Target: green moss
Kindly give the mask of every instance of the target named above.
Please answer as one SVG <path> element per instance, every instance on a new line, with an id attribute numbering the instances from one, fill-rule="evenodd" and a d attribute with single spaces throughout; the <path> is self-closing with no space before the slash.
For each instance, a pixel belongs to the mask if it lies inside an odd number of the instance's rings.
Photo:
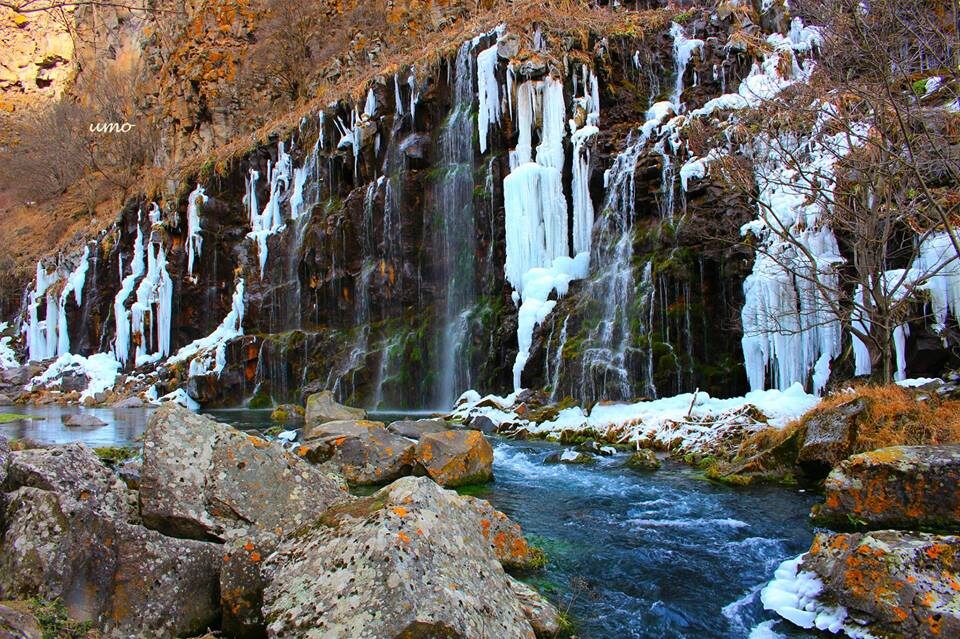
<path id="1" fill-rule="evenodd" d="M 21 420 L 30 419 L 34 419 L 34 417 L 28 415 L 20 414 L 4 413 L 0 413 L 0 424 L 8 423 Z"/>
<path id="2" fill-rule="evenodd" d="M 455 487 L 455 491 L 459 494 L 477 497 L 484 497 L 490 493 L 490 488 L 488 484 L 480 483 L 476 483 L 474 484 L 467 484 Z"/>
<path id="3" fill-rule="evenodd" d="M 93 622 L 81 622 L 70 619 L 66 608 L 60 600 L 47 600 L 39 598 L 35 598 L 28 601 L 30 610 L 40 624 L 43 639 L 83 639 L 93 627 Z"/>
<path id="4" fill-rule="evenodd" d="M 679 13 L 674 16 L 673 21 L 679 24 L 685 24 L 689 21 L 696 16 L 696 12 L 691 9 Z"/>
<path id="5" fill-rule="evenodd" d="M 261 409 L 270 408 L 272 405 L 272 401 L 270 395 L 264 392 L 258 392 L 249 399 L 247 404 L 247 408 L 252 409 Z"/>
<path id="6" fill-rule="evenodd" d="M 134 458 L 139 454 L 139 449 L 128 447 L 98 447 L 93 449 L 94 452 L 101 461 L 111 465 L 117 465 Z"/>
<path id="7" fill-rule="evenodd" d="M 914 94 L 918 96 L 922 96 L 926 94 L 926 90 L 927 78 L 923 78 L 917 80 L 912 83 L 912 89 Z"/>

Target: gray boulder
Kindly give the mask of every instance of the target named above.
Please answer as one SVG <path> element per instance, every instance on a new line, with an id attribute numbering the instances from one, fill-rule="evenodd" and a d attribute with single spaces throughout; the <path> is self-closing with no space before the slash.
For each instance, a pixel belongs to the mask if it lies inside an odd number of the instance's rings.
<path id="1" fill-rule="evenodd" d="M 219 616 L 218 578 L 221 559 L 220 545 L 212 543 L 166 537 L 157 532 L 113 518 L 90 504 L 47 490 L 24 485 L 8 494 L 3 518 L 5 527 L 0 543 L 0 598 L 23 598 L 38 597 L 61 600 L 74 619 L 96 621 L 110 637 L 144 636 L 170 638 L 198 633 L 215 624 Z"/>
<path id="2" fill-rule="evenodd" d="M 866 410 L 868 404 L 862 399 L 855 399 L 829 410 L 817 413 L 806 419 L 803 437 L 797 456 L 797 462 L 807 474 L 813 477 L 824 477 L 838 464 L 852 453 L 857 434 L 856 424 L 858 416 Z"/>
<path id="3" fill-rule="evenodd" d="M 262 569 L 264 560 L 275 550 L 279 539 L 271 533 L 263 533 L 254 536 L 237 538 L 227 543 L 224 548 L 220 574 L 220 598 L 222 610 L 222 620 L 221 627 L 226 636 L 237 638 L 266 637 L 266 628 L 262 612 L 263 594 L 266 582 Z"/>
<path id="4" fill-rule="evenodd" d="M 266 561 L 263 569 L 269 583 L 264 593 L 264 612 L 271 638 L 353 639 L 361 637 L 394 638 L 433 637 L 457 638 L 492 637 L 533 639 L 534 633 L 497 558 L 480 534 L 476 513 L 452 491 L 443 490 L 428 478 L 402 478 L 369 497 L 333 507 L 313 525 L 286 539 Z"/>
<path id="5" fill-rule="evenodd" d="M 85 413 L 74 413 L 63 418 L 62 422 L 64 426 L 72 428 L 98 428 L 106 425 L 106 422 L 93 415 Z"/>
<path id="6" fill-rule="evenodd" d="M 402 436 L 412 439 L 419 440 L 422 434 L 442 432 L 451 429 L 450 425 L 445 421 L 441 419 L 421 419 L 417 420 L 402 420 L 393 422 L 387 427 L 390 431 Z"/>
<path id="7" fill-rule="evenodd" d="M 366 416 L 366 410 L 359 408 L 347 407 L 335 401 L 332 391 L 325 390 L 311 395 L 306 399 L 305 422 L 309 426 L 331 421 L 344 420 L 363 420 Z"/>
<path id="8" fill-rule="evenodd" d="M 233 534 L 248 534 L 257 529 L 280 533 L 287 532 L 312 519 L 334 504 L 350 498 L 342 481 L 286 451 L 279 445 L 242 432 L 169 402 L 157 410 L 150 418 L 144 437 L 144 456 L 140 482 L 140 506 L 144 524 L 171 536 L 201 539 L 223 539 Z"/>
<path id="9" fill-rule="evenodd" d="M 112 408 L 123 409 L 131 409 L 142 408 L 147 405 L 139 396 L 132 396 L 120 400 L 112 404 Z"/>
<path id="10" fill-rule="evenodd" d="M 11 451 L 10 450 L 9 444 L 6 438 L 0 435 L 0 490 L 2 490 L 7 473 L 7 468 Z"/>
<path id="11" fill-rule="evenodd" d="M 298 454 L 315 463 L 325 462 L 328 468 L 342 475 L 350 484 L 361 485 L 384 484 L 398 478 L 411 474 L 413 470 L 415 445 L 413 441 L 385 429 L 382 423 L 363 420 L 339 420 L 308 427 L 306 440 L 295 449 Z"/>
<path id="12" fill-rule="evenodd" d="M 489 544 L 494 553 L 503 566 L 508 569 L 528 570 L 541 567 L 544 561 L 542 552 L 528 544 L 520 526 L 503 513 L 495 509 L 488 501 L 470 496 L 461 496 L 462 501 L 475 512 L 479 519 L 479 528 L 482 536 Z"/>
<path id="13" fill-rule="evenodd" d="M 82 443 L 72 443 L 60 447 L 28 449 L 9 453 L 6 475 L 0 487 L 5 492 L 11 492 L 23 486 L 27 486 L 49 491 L 111 517 L 126 521 L 137 522 L 138 518 L 136 495 Z"/>
<path id="14" fill-rule="evenodd" d="M 522 609 L 528 621 L 534 630 L 537 637 L 544 639 L 557 637 L 562 630 L 561 617 L 556 607 L 551 604 L 537 591 L 516 579 L 508 576 L 510 586 Z"/>

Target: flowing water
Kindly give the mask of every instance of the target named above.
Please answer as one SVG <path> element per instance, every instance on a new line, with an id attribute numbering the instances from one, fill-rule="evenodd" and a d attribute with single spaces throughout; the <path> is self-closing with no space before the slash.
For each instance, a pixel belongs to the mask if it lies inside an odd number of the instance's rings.
<path id="1" fill-rule="evenodd" d="M 643 473 L 621 468 L 623 453 L 604 459 L 592 467 L 543 464 L 544 459 L 558 446 L 539 442 L 495 441 L 495 482 L 472 492 L 488 500 L 520 523 L 527 537 L 546 551 L 549 562 L 545 570 L 526 579 L 571 613 L 580 639 L 769 639 L 777 637 L 812 637 L 762 611 L 758 590 L 770 579 L 778 563 L 808 549 L 813 532 L 806 515 L 816 496 L 794 489 L 778 487 L 729 488 L 704 481 L 695 469 L 668 461 L 658 472 Z M 143 431 L 147 410 L 85 410 L 109 423 L 98 429 L 69 429 L 59 424 L 60 415 L 77 411 L 58 406 L 24 410 L 42 419 L 0 425 L 0 434 L 56 443 L 77 439 L 99 446 L 131 443 Z M 233 409 L 210 411 L 213 417 L 245 429 L 268 427 L 270 411 Z M 380 420 L 428 416 L 427 411 L 402 414 L 375 413 L 370 416 Z"/>

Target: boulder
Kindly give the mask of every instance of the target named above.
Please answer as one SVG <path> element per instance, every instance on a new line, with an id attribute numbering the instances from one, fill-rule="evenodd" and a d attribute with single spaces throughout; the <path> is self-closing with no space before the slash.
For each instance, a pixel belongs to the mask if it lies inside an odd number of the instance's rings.
<path id="1" fill-rule="evenodd" d="M 366 411 L 360 408 L 347 407 L 336 402 L 331 391 L 327 390 L 310 395 L 306 400 L 305 421 L 310 426 L 327 422 L 341 420 L 363 420 L 366 416 Z"/>
<path id="2" fill-rule="evenodd" d="M 960 445 L 938 446 L 902 446 L 885 448 L 853 456 L 844 461 L 830 473 L 824 484 L 825 502 L 814 507 L 814 516 L 817 522 L 835 528 L 861 527 L 874 529 L 885 528 L 956 530 L 960 527 L 960 492 L 956 489 L 960 476 Z"/>
<path id="3" fill-rule="evenodd" d="M 520 39 L 518 35 L 511 33 L 506 33 L 499 38 L 496 45 L 498 57 L 507 60 L 514 58 L 519 54 L 520 46 Z"/>
<path id="4" fill-rule="evenodd" d="M 545 458 L 544 463 L 551 464 L 562 463 L 560 464 L 583 465 L 593 464 L 597 461 L 595 456 L 589 453 L 572 449 L 568 449 L 561 452 L 559 451 L 552 453 Z"/>
<path id="5" fill-rule="evenodd" d="M 529 545 L 522 532 L 521 527 L 503 513 L 495 509 L 488 501 L 470 496 L 462 496 L 463 501 L 476 512 L 479 517 L 481 535 L 487 540 L 501 564 L 508 569 L 530 570 L 541 566 L 544 560 L 542 552 Z"/>
<path id="6" fill-rule="evenodd" d="M 438 433 L 429 433 L 422 436 L 416 448 L 416 460 L 424 469 L 427 475 L 440 485 L 451 487 L 490 481 L 493 477 L 493 449 L 481 432 L 470 430 L 451 430 Z"/>
<path id="7" fill-rule="evenodd" d="M 824 589 L 818 596 L 818 600 L 847 608 L 847 622 L 860 627 L 876 636 L 928 639 L 960 636 L 960 607 L 957 594 L 960 588 L 960 537 L 900 532 L 887 530 L 861 534 L 818 534 L 801 564 L 802 570 L 812 572 L 822 581 Z"/>
<path id="8" fill-rule="evenodd" d="M 537 591 L 516 579 L 508 576 L 510 586 L 535 634 L 538 638 L 545 639 L 559 636 L 562 629 L 561 618 L 560 614 L 556 607 L 551 604 Z"/>
<path id="9" fill-rule="evenodd" d="M 630 456 L 624 463 L 625 467 L 638 470 L 649 471 L 657 470 L 661 467 L 661 463 L 653 451 L 646 449 L 638 449 L 630 455 Z"/>
<path id="10" fill-rule="evenodd" d="M 281 404 L 272 411 L 270 417 L 271 421 L 279 423 L 303 423 L 306 409 L 298 405 L 294 404 Z"/>
<path id="11" fill-rule="evenodd" d="M 0 544 L 0 598 L 42 598 L 62 601 L 72 618 L 99 622 L 109 636 L 144 636 L 170 638 L 199 633 L 217 622 L 219 615 L 219 574 L 221 553 L 219 544 L 172 538 L 110 516 L 92 505 L 52 491 L 24 485 L 8 494 L 4 515 L 5 529 Z"/>
<path id="12" fill-rule="evenodd" d="M 423 434 L 443 432 L 450 429 L 450 425 L 445 421 L 441 419 L 420 419 L 418 420 L 403 420 L 392 422 L 387 428 L 392 432 L 411 439 L 419 440 Z"/>
<path id="13" fill-rule="evenodd" d="M 229 542 L 224 546 L 222 563 L 220 573 L 220 596 L 222 611 L 222 629 L 225 635 L 236 639 L 260 637 L 266 636 L 266 628 L 262 613 L 263 593 L 266 583 L 262 571 L 263 562 L 276 548 L 278 541 L 277 537 L 269 532 L 248 537 L 240 537 Z"/>
<path id="14" fill-rule="evenodd" d="M 7 467 L 11 453 L 8 441 L 5 437 L 0 436 L 0 490 L 2 490 L 7 473 Z"/>
<path id="15" fill-rule="evenodd" d="M 139 490 L 142 467 L 142 460 L 138 459 L 130 460 L 123 463 L 116 469 L 116 473 L 121 480 L 132 490 Z"/>
<path id="16" fill-rule="evenodd" d="M 466 423 L 470 429 L 477 430 L 485 434 L 492 434 L 497 432 L 497 423 L 490 418 L 484 415 L 478 415 L 470 418 Z"/>
<path id="17" fill-rule="evenodd" d="M 351 426 L 343 432 L 306 440 L 302 445 L 296 448 L 296 452 L 315 462 L 326 462 L 329 468 L 340 474 L 350 483 L 356 485 L 369 485 L 384 484 L 413 472 L 415 443 L 409 439 L 388 431 L 378 422 L 329 422 L 321 427 L 339 423 Z"/>
<path id="18" fill-rule="evenodd" d="M 385 430 L 383 422 L 360 419 L 355 419 L 329 421 L 317 424 L 308 424 L 304 430 L 304 440 L 320 440 L 329 438 L 366 436 L 369 432 Z"/>
<path id="19" fill-rule="evenodd" d="M 818 479 L 824 477 L 838 464 L 852 453 L 856 437 L 856 424 L 858 416 L 866 410 L 868 404 L 862 399 L 855 399 L 834 408 L 814 414 L 805 421 L 805 430 L 796 461 L 807 474 Z"/>
<path id="20" fill-rule="evenodd" d="M 139 396 L 132 396 L 120 400 L 112 404 L 112 407 L 116 409 L 131 409 L 142 408 L 146 406 L 145 402 Z"/>
<path id="21" fill-rule="evenodd" d="M 43 639 L 43 633 L 40 625 L 35 616 L 31 613 L 26 605 L 16 605 L 16 602 L 8 602 L 5 604 L 0 602 L 0 639 Z"/>
<path id="22" fill-rule="evenodd" d="M 3 492 L 11 492 L 23 486 L 27 486 L 53 492 L 65 498 L 94 509 L 108 516 L 134 522 L 138 521 L 136 494 L 128 489 L 124 483 L 88 448 L 83 443 L 72 443 L 60 447 L 28 449 L 9 453 L 6 476 L 0 486 Z"/>
<path id="23" fill-rule="evenodd" d="M 93 415 L 82 413 L 74 413 L 63 418 L 62 422 L 65 427 L 78 428 L 98 428 L 107 425 L 104 421 Z"/>
<path id="24" fill-rule="evenodd" d="M 289 531 L 312 519 L 332 505 L 350 498 L 342 481 L 286 451 L 279 445 L 241 432 L 170 402 L 161 407 L 150 417 L 144 436 L 144 454 L 140 487 L 140 506 L 144 524 L 172 536 L 201 539 L 223 539 L 235 533 L 249 534 L 250 530 Z"/>
<path id="25" fill-rule="evenodd" d="M 497 558 L 480 533 L 477 515 L 455 492 L 442 489 L 427 478 L 406 477 L 391 484 L 371 496 L 331 508 L 316 523 L 287 538 L 265 562 L 264 571 L 269 583 L 264 593 L 264 610 L 269 636 L 276 638 L 322 637 L 326 639 L 442 637 L 463 639 L 477 637 L 534 638 L 534 633 Z"/>
<path id="26" fill-rule="evenodd" d="M 594 455 L 609 456 L 616 453 L 616 449 L 612 446 L 600 444 L 595 440 L 589 439 L 584 441 L 575 448 L 580 451 L 590 453 Z"/>

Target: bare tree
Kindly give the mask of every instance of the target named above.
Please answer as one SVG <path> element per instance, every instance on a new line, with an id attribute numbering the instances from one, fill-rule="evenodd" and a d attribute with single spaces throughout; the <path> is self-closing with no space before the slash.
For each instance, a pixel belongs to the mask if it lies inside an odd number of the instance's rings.
<path id="1" fill-rule="evenodd" d="M 753 160 L 748 167 L 741 157 L 720 163 L 729 182 L 756 200 L 762 222 L 756 227 L 763 239 L 754 246 L 761 257 L 786 272 L 811 297 L 788 314 L 807 313 L 805 327 L 837 321 L 853 338 L 877 378 L 888 382 L 895 376 L 895 356 L 907 322 L 919 318 L 918 310 L 931 294 L 931 280 L 960 272 L 960 243 L 953 227 L 960 210 L 960 139 L 958 135 L 957 8 L 956 0 L 920 0 L 916 2 L 840 0 L 804 0 L 796 8 L 819 25 L 822 42 L 815 70 L 809 79 L 767 101 L 740 122 L 752 138 Z M 796 322 L 772 318 L 774 331 L 796 331 Z M 830 241 L 810 226 L 829 228 L 837 246 L 822 246 Z M 793 198 L 793 209 L 784 216 L 784 198 Z M 764 163 L 778 168 L 765 171 Z"/>

